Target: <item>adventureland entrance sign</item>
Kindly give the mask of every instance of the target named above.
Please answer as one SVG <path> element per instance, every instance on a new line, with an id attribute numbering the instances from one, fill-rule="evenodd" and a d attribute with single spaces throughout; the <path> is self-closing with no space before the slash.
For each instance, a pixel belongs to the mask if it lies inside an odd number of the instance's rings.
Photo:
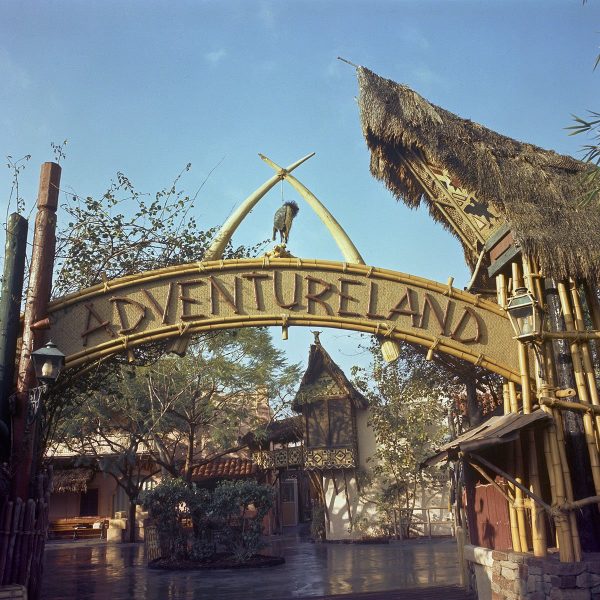
<path id="1" fill-rule="evenodd" d="M 105 282 L 53 302 L 49 308 L 50 326 L 49 337 L 67 354 L 66 367 L 77 367 L 142 344 L 205 331 L 252 326 L 281 326 L 286 333 L 289 326 L 330 327 L 360 331 L 395 340 L 403 340 L 455 356 L 493 371 L 515 382 L 519 382 L 517 349 L 510 324 L 502 308 L 477 296 L 415 276 L 359 264 L 291 258 L 260 258 L 202 262 L 176 266 Z"/>

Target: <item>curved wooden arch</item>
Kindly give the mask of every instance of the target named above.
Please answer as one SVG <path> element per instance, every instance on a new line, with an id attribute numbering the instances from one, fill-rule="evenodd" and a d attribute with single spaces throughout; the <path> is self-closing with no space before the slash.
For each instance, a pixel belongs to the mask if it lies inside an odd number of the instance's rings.
<path id="1" fill-rule="evenodd" d="M 91 287 L 52 302 L 49 308 L 51 338 L 66 354 L 66 368 L 74 368 L 152 341 L 165 340 L 206 331 L 253 326 L 299 326 L 340 328 L 373 334 L 392 340 L 403 340 L 466 360 L 516 382 L 520 381 L 517 351 L 512 329 L 503 309 L 495 304 L 449 286 L 408 274 L 363 265 L 320 260 L 258 258 L 191 263 L 125 277 Z"/>

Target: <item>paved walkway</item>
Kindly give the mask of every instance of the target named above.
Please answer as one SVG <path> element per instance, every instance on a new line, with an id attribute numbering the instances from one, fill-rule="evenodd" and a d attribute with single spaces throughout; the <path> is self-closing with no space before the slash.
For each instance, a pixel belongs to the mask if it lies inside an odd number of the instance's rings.
<path id="1" fill-rule="evenodd" d="M 458 571 L 455 541 L 449 539 L 382 544 L 315 544 L 290 535 L 271 544 L 271 553 L 286 557 L 286 563 L 280 566 L 260 569 L 167 572 L 150 570 L 145 567 L 143 544 L 107 544 L 101 541 L 49 542 L 46 547 L 43 600 L 154 600 L 207 598 L 211 600 L 262 600 L 307 599 L 314 600 L 336 596 L 336 600 L 347 598 L 366 600 L 387 600 L 438 598 L 457 600 L 468 597 L 458 587 Z"/>

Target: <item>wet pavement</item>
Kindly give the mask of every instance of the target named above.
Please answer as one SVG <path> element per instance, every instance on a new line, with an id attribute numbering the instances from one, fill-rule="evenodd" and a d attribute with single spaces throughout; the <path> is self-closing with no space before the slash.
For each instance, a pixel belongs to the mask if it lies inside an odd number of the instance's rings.
<path id="1" fill-rule="evenodd" d="M 146 569 L 143 544 L 108 544 L 102 541 L 47 542 L 42 600 L 143 600 L 199 599 L 222 600 L 239 600 L 249 598 L 260 600 L 278 600 L 355 593 L 363 593 L 431 586 L 456 586 L 459 581 L 455 540 L 448 539 L 421 540 L 384 544 L 316 544 L 291 534 L 272 543 L 270 553 L 285 556 L 285 564 L 269 568 L 201 571 L 159 571 Z"/>

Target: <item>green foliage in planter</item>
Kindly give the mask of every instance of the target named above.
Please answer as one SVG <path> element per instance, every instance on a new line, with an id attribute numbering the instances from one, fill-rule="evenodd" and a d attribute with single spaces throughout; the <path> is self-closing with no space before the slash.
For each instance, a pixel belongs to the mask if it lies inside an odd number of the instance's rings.
<path id="1" fill-rule="evenodd" d="M 261 548 L 262 521 L 273 504 L 273 491 L 271 487 L 251 481 L 222 482 L 213 492 L 188 485 L 183 479 L 168 478 L 155 488 L 142 494 L 143 505 L 157 525 L 163 556 L 170 559 L 189 559 L 199 561 L 209 560 L 216 552 L 215 538 L 233 555 L 237 562 L 245 562 Z M 184 523 L 187 519 L 192 523 L 191 537 L 184 529 Z"/>
<path id="2" fill-rule="evenodd" d="M 179 558 L 185 556 L 187 548 L 187 542 L 183 524 L 183 520 L 188 517 L 188 507 L 185 501 L 190 490 L 183 479 L 166 478 L 158 486 L 151 490 L 143 492 L 140 497 L 144 509 L 148 511 L 151 517 L 155 521 L 163 555 L 169 558 Z"/>
<path id="3" fill-rule="evenodd" d="M 274 499 L 273 489 L 269 486 L 259 484 L 253 481 L 224 481 L 215 488 L 212 500 L 212 514 L 219 530 L 221 541 L 238 562 L 244 562 L 254 555 L 262 546 L 261 539 L 262 523 L 264 518 L 273 505 Z"/>

